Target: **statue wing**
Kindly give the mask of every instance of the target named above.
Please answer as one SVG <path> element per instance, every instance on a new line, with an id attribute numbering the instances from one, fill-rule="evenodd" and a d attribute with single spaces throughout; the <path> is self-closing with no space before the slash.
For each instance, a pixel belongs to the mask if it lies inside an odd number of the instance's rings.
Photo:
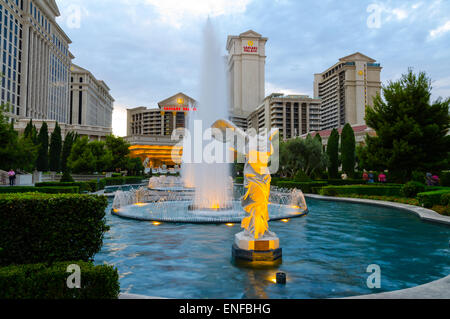
<path id="1" fill-rule="evenodd" d="M 244 131 L 228 120 L 221 119 L 217 121 L 212 125 L 212 129 L 216 129 L 216 132 L 213 131 L 212 136 L 216 139 L 224 143 L 231 143 L 231 147 L 232 147 L 234 151 L 242 154 L 246 154 L 245 146 L 247 135 Z"/>

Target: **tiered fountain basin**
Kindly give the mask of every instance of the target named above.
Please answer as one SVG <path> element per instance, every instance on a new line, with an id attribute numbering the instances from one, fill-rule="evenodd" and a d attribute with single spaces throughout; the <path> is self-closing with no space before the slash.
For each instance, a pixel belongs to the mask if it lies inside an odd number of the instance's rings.
<path id="1" fill-rule="evenodd" d="M 193 201 L 184 200 L 180 201 L 166 201 L 160 202 L 138 203 L 114 209 L 112 209 L 112 214 L 121 217 L 135 220 L 171 223 L 211 224 L 241 223 L 242 219 L 249 215 L 242 209 L 240 201 L 233 201 L 227 205 L 230 209 L 219 209 L 209 208 L 193 210 L 189 209 Z M 298 206 L 284 205 L 272 203 L 269 206 L 269 216 L 271 221 L 287 220 L 304 216 L 308 213 L 308 209 Z"/>

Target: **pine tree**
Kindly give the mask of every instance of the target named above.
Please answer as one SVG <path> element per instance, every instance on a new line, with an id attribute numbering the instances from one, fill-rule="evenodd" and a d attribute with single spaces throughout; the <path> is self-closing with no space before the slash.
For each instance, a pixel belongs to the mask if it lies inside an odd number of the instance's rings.
<path id="1" fill-rule="evenodd" d="M 59 125 L 56 122 L 55 128 L 51 136 L 49 155 L 49 167 L 51 171 L 58 172 L 60 171 L 61 156 L 62 144 L 61 130 Z"/>
<path id="2" fill-rule="evenodd" d="M 36 164 L 37 170 L 45 172 L 48 171 L 49 160 L 48 153 L 48 143 L 49 145 L 48 136 L 48 127 L 46 122 L 43 122 L 41 129 L 39 131 L 38 139 L 39 145 L 38 156 Z"/>
<path id="3" fill-rule="evenodd" d="M 346 124 L 343 129 L 341 136 L 341 153 L 342 169 L 350 178 L 354 178 L 354 174 L 356 162 L 356 155 L 355 150 L 356 144 L 354 131 L 352 127 L 348 124 Z"/>
<path id="4" fill-rule="evenodd" d="M 67 163 L 69 157 L 72 149 L 73 144 L 75 140 L 75 134 L 72 132 L 68 132 L 66 135 L 63 146 L 61 156 L 61 171 L 65 173 L 70 171 L 69 170 Z"/>
<path id="5" fill-rule="evenodd" d="M 409 180 L 413 171 L 431 171 L 449 168 L 450 148 L 450 138 L 447 134 L 450 127 L 450 118 L 449 113 L 450 97 L 443 101 L 441 98 L 431 103 L 431 81 L 423 71 L 416 75 L 411 69 L 397 81 L 388 83 L 382 90 L 383 98 L 379 95 L 375 96 L 373 107 L 367 107 L 366 118 L 367 125 L 376 131 L 377 137 L 366 137 L 368 165 L 374 167 L 381 167 L 389 169 L 391 176 L 395 176 L 395 180 L 402 181 Z"/>
<path id="6" fill-rule="evenodd" d="M 339 167 L 339 134 L 337 130 L 333 129 L 330 136 L 328 140 L 327 149 L 327 153 L 329 161 L 328 166 L 328 174 L 330 179 L 337 179 L 338 177 L 339 171 L 338 173 Z"/>

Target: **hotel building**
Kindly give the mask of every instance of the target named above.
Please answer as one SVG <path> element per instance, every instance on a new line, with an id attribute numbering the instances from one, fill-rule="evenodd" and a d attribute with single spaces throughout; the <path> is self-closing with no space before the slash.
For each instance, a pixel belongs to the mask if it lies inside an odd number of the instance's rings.
<path id="1" fill-rule="evenodd" d="M 54 1 L 9 0 L 0 2 L 1 37 L 2 69 L 3 79 L 2 84 L 1 103 L 9 103 L 10 109 L 6 116 L 13 120 L 24 118 L 47 119 L 66 123 L 69 115 L 68 103 L 69 97 L 69 86 L 70 66 L 73 56 L 69 51 L 69 45 L 71 41 L 55 21 L 55 17 L 60 15 L 57 5 Z"/>
<path id="2" fill-rule="evenodd" d="M 83 136 L 89 136 L 96 139 L 101 138 L 111 133 L 112 99 L 109 94 L 109 88 L 103 83 L 92 78 L 83 91 L 87 100 L 83 104 L 84 110 L 87 114 L 80 123 L 71 121 L 72 116 L 70 96 L 71 61 L 74 57 L 69 50 L 71 41 L 55 20 L 60 14 L 56 2 L 52 0 L 0 0 L 0 56 L 2 77 L 1 82 L 0 104 L 9 105 L 5 115 L 10 122 L 14 122 L 15 129 L 21 132 L 29 121 L 33 119 L 38 129 L 44 120 L 49 123 L 54 122 L 59 122 L 63 129 L 73 130 Z"/>
<path id="3" fill-rule="evenodd" d="M 325 130 L 342 127 L 347 123 L 354 125 L 365 125 L 365 110 L 367 105 L 373 105 L 373 99 L 381 89 L 381 84 L 380 75 L 382 68 L 375 60 L 358 52 L 342 58 L 336 64 L 319 74 L 315 74 L 314 81 L 314 96 L 322 98 L 322 102 L 320 110 L 320 116 L 321 120 L 320 129 Z"/>
<path id="4" fill-rule="evenodd" d="M 112 134 L 112 116 L 114 99 L 110 94 L 110 89 L 104 81 L 96 79 L 91 72 L 76 65 L 73 63 L 71 68 L 69 114 L 68 124 L 72 124 L 90 126 L 95 126 L 109 128 L 109 133 Z"/>
<path id="5" fill-rule="evenodd" d="M 311 131 L 317 131 L 320 127 L 320 120 L 319 113 L 321 100 L 312 98 L 304 95 L 287 95 L 274 93 L 265 98 L 262 104 L 256 110 L 252 112 L 248 118 L 247 123 L 248 128 L 253 128 L 258 131 L 265 129 L 278 128 L 283 139 L 288 139 L 298 137 Z"/>

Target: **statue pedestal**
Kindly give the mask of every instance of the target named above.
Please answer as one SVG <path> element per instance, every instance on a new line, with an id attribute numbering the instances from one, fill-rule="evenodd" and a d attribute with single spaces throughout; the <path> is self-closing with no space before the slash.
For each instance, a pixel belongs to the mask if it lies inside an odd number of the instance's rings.
<path id="1" fill-rule="evenodd" d="M 279 244 L 279 238 L 274 233 L 268 232 L 262 237 L 256 240 L 253 236 L 244 231 L 235 235 L 235 241 L 232 248 L 233 259 L 251 262 L 281 262 L 282 256 L 282 249 Z"/>

